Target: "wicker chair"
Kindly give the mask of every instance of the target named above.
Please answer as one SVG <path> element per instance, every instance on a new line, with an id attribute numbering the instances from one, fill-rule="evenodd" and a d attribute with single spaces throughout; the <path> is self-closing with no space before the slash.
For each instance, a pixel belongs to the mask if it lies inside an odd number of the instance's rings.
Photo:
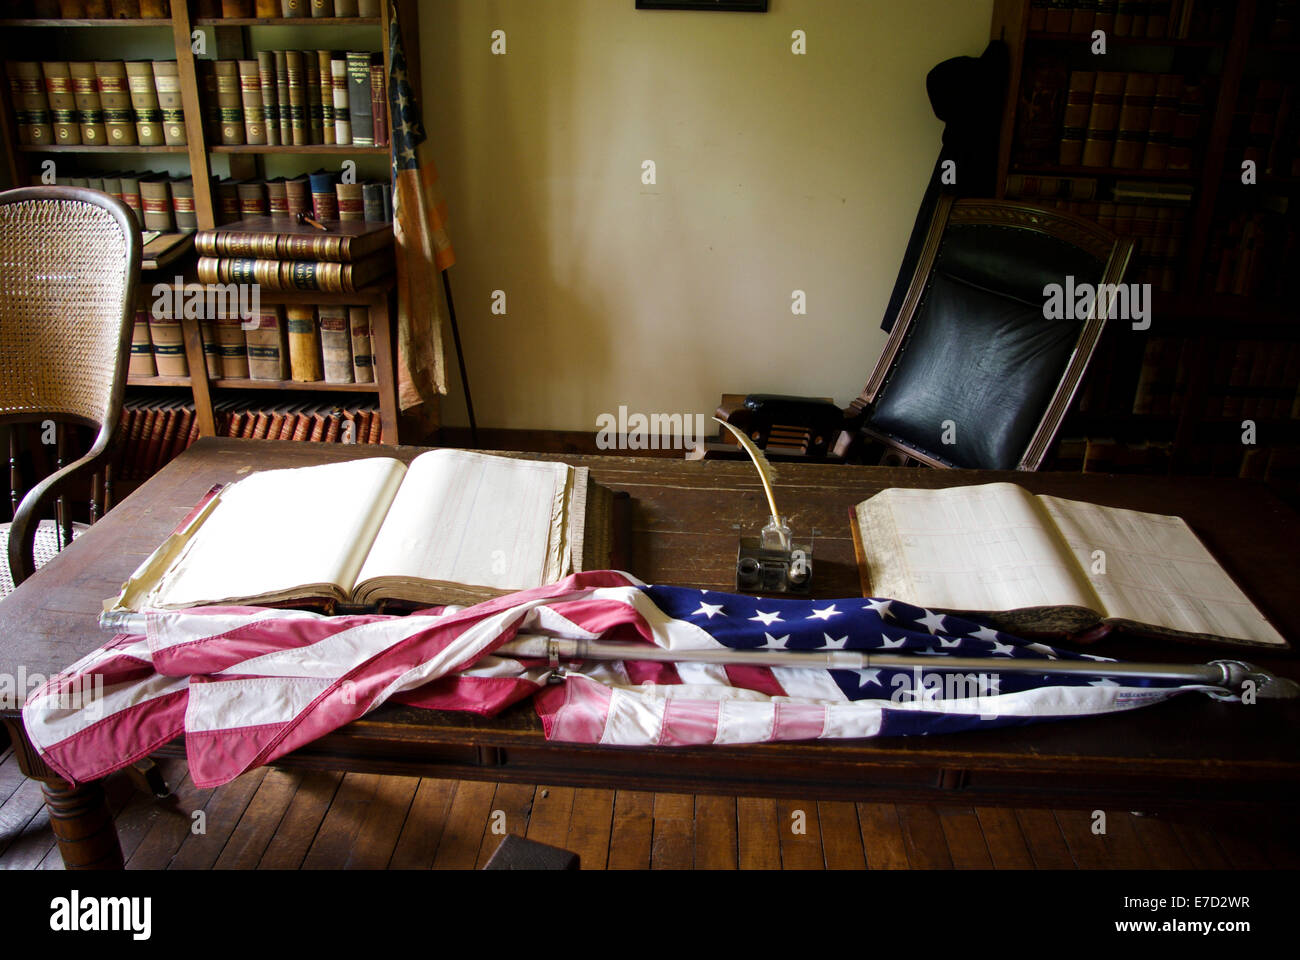
<path id="1" fill-rule="evenodd" d="M 14 585 L 30 576 L 42 560 L 75 534 L 68 511 L 59 510 L 58 523 L 38 519 L 43 508 L 66 490 L 69 481 L 89 476 L 105 463 L 121 414 L 132 330 L 132 301 L 142 262 L 140 230 L 132 210 L 103 193 L 80 188 L 36 187 L 0 192 L 0 424 L 53 423 L 58 468 L 29 491 L 15 507 L 13 523 L 0 526 Z M 74 462 L 63 465 L 66 425 L 87 426 L 98 432 L 88 452 Z M 11 450 L 11 477 L 16 477 Z M 95 519 L 94 492 L 90 519 Z"/>

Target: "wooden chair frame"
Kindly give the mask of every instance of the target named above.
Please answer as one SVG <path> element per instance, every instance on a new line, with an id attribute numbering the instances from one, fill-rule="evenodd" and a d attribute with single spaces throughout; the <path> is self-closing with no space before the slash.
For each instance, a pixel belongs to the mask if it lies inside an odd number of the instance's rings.
<path id="1" fill-rule="evenodd" d="M 33 543 L 41 509 L 73 480 L 105 462 L 120 419 L 126 383 L 133 326 L 133 297 L 139 282 L 141 258 L 141 234 L 135 215 L 127 206 L 104 193 L 83 188 L 44 186 L 20 188 L 0 193 L 0 206 L 28 202 L 72 201 L 99 207 L 109 212 L 118 223 L 126 240 L 127 265 L 118 341 L 117 361 L 113 371 L 103 422 L 75 414 L 42 415 L 35 413 L 0 414 L 0 424 L 22 424 L 54 419 L 97 428 L 98 432 L 90 450 L 79 459 L 58 469 L 38 483 L 23 497 L 14 514 L 8 545 L 8 562 L 16 585 L 34 573 Z"/>
<path id="2" fill-rule="evenodd" d="M 1100 284 L 1117 285 L 1122 279 L 1132 257 L 1134 240 L 1118 237 L 1093 222 L 1071 214 L 1012 201 L 977 199 L 958 200 L 946 195 L 938 204 L 899 317 L 864 389 L 845 414 L 868 414 L 894 369 L 927 288 L 948 224 L 976 224 L 1014 227 L 1033 231 L 1078 246 L 1105 263 Z M 1041 465 L 1071 404 L 1102 333 L 1109 311 L 1100 310 L 1099 298 L 1094 298 L 1092 313 L 1084 323 L 1064 373 L 1016 469 L 1034 471 Z M 904 456 L 936 468 L 950 465 L 896 438 L 872 430 L 866 416 L 860 430 L 865 435 Z"/>

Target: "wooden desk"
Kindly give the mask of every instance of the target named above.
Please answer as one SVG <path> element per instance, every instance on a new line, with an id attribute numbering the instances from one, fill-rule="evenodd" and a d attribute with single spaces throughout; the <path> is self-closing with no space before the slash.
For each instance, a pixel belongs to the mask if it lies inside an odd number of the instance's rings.
<path id="1" fill-rule="evenodd" d="M 1186 804 L 1293 804 L 1300 778 L 1299 703 L 1274 701 L 1248 706 L 1189 695 L 1163 705 L 1120 715 L 938 737 L 651 750 L 547 743 L 529 702 L 490 719 L 390 705 L 276 762 L 281 765 L 454 778 L 766 796 L 1070 805 L 1155 809 Z M 1296 575 L 1300 517 L 1257 484 L 1233 480 L 955 471 L 802 465 L 781 467 L 778 488 L 794 531 L 815 537 L 817 595 L 826 598 L 857 596 L 859 588 L 848 525 L 849 506 L 889 486 L 936 487 L 1011 479 L 1036 492 L 1183 516 L 1285 635 L 1300 643 L 1300 597 Z M 381 455 L 414 457 L 420 450 L 204 439 L 145 484 L 0 605 L 0 674 L 54 674 L 106 640 L 94 621 L 102 604 L 211 486 L 258 470 Z M 736 538 L 767 520 L 762 492 L 749 464 L 607 457 L 553 457 L 591 467 L 595 479 L 634 498 L 632 573 L 649 582 L 732 590 Z M 44 781 L 54 830 L 69 866 L 121 866 L 116 836 L 96 783 L 75 789 L 56 779 L 25 742 L 20 716 L 12 708 L 3 713 L 25 773 Z M 1300 677 L 1300 663 L 1291 657 L 1111 637 L 1099 650 L 1121 657 L 1194 661 L 1241 655 L 1290 677 Z M 179 741 L 165 752 L 181 754 Z"/>

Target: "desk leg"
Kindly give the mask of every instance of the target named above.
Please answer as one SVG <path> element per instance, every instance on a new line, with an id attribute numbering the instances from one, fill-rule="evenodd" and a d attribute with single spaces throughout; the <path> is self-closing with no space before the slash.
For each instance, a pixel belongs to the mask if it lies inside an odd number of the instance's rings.
<path id="1" fill-rule="evenodd" d="M 75 786 L 69 784 L 48 768 L 28 739 L 20 717 L 4 717 L 4 726 L 10 734 L 20 770 L 29 777 L 42 781 L 42 789 L 51 824 L 65 867 L 70 870 L 108 870 L 124 868 L 124 861 L 116 829 L 101 784 L 97 781 Z"/>

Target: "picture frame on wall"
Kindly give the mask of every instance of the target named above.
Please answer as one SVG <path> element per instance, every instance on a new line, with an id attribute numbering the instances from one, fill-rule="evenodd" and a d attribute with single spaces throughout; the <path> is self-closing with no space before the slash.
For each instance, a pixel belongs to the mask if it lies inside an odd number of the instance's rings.
<path id="1" fill-rule="evenodd" d="M 727 12 L 768 12 L 768 0 L 636 0 L 636 10 L 703 10 Z"/>

